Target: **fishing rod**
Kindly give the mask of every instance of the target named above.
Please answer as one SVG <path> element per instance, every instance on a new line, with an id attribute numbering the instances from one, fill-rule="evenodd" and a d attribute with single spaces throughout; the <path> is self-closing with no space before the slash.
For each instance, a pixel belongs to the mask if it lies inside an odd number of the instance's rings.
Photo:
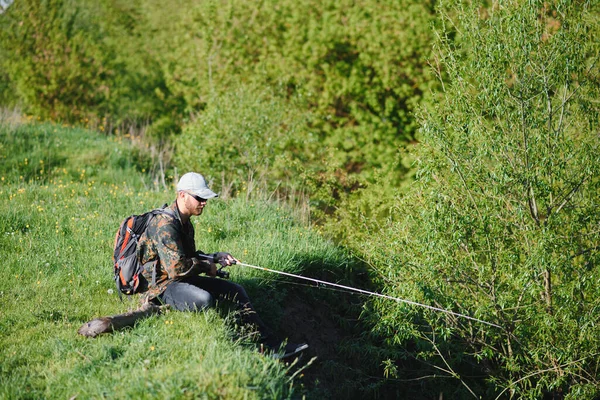
<path id="1" fill-rule="evenodd" d="M 503 328 L 496 324 L 449 310 L 428 305 L 409 300 L 374 292 L 334 283 L 285 272 L 245 263 L 235 259 L 235 264 L 250 268 L 264 271 L 313 282 L 322 285 L 331 286 L 343 289 L 347 291 L 360 293 L 365 295 L 378 297 L 393 300 L 399 302 L 421 307 L 455 316 L 484 324 L 501 329 Z"/>

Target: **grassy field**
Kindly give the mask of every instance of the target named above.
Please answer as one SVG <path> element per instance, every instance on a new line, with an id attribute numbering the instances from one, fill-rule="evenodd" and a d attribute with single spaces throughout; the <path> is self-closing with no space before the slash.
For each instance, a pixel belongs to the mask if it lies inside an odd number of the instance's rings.
<path id="1" fill-rule="evenodd" d="M 0 249 L 3 263 L 0 274 L 0 398 L 210 398 L 245 399 L 298 398 L 307 392 L 302 376 L 307 370 L 310 375 L 310 354 L 296 363 L 286 364 L 260 355 L 250 343 L 236 332 L 230 316 L 217 308 L 198 314 L 171 312 L 144 320 L 131 329 L 93 339 L 78 336 L 77 329 L 88 320 L 137 308 L 140 299 L 128 297 L 121 303 L 114 289 L 111 260 L 114 233 L 124 216 L 142 212 L 175 199 L 172 189 L 158 189 L 144 172 L 144 156 L 125 141 L 84 130 L 48 124 L 31 124 L 12 125 L 0 123 Z M 335 277 L 338 281 L 351 274 L 351 261 L 345 253 L 302 224 L 285 207 L 272 202 L 241 196 L 237 199 L 211 201 L 205 212 L 195 223 L 197 246 L 207 252 L 226 250 L 248 263 L 293 272 L 301 272 L 318 277 Z M 266 273 L 240 267 L 231 267 L 232 279 L 245 285 L 265 320 L 281 333 L 303 340 L 302 332 L 287 323 L 305 317 L 310 310 L 289 311 L 290 291 Z M 334 376 L 340 365 L 329 363 L 321 379 Z M 311 393 L 329 394 L 314 378 Z M 312 324 L 322 324 L 314 314 Z"/>

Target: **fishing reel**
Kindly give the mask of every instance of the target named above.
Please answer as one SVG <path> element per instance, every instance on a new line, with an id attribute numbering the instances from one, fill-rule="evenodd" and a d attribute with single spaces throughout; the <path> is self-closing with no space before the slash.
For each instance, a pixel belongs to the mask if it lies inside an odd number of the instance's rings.
<path id="1" fill-rule="evenodd" d="M 216 276 L 223 279 L 229 279 L 230 275 L 230 273 L 229 272 L 224 270 L 225 267 L 223 266 L 216 271 Z"/>

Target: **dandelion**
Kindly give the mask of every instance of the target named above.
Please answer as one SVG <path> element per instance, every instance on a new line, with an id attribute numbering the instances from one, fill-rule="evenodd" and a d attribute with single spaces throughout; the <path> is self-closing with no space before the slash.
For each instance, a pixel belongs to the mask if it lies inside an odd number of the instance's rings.
<path id="1" fill-rule="evenodd" d="M 153 351 L 155 350 L 155 347 L 154 346 L 150 346 L 150 350 Z"/>
<path id="2" fill-rule="evenodd" d="M 111 295 L 112 295 L 114 291 L 113 290 L 112 288 L 109 288 L 107 291 L 108 294 Z"/>

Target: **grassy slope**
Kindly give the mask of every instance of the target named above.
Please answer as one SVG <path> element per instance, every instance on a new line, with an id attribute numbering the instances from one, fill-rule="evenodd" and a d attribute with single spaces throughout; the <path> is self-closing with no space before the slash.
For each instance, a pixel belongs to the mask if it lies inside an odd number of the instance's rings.
<path id="1" fill-rule="evenodd" d="M 43 124 L 12 127 L 0 124 L 0 250 L 3 262 L 0 276 L 0 398 L 95 398 L 104 396 L 112 398 L 283 398 L 301 394 L 288 366 L 261 356 L 248 344 L 234 338 L 226 317 L 215 310 L 197 314 L 171 312 L 166 315 L 149 318 L 130 330 L 93 339 L 81 338 L 76 332 L 80 325 L 97 316 L 119 313 L 137 307 L 137 299 L 128 298 L 122 304 L 114 292 L 110 260 L 114 233 L 123 217 L 172 201 L 172 191 L 148 191 L 144 180 L 148 178 L 136 170 L 127 144 L 82 130 Z M 270 203 L 234 200 L 211 202 L 204 215 L 196 220 L 198 247 L 206 251 L 228 250 L 246 262 L 291 271 L 318 268 L 314 260 L 333 268 L 348 266 L 345 256 L 315 233 L 296 223 L 290 214 Z M 279 290 L 262 277 L 265 273 L 239 268 L 232 270 L 232 279 L 245 283 L 269 322 L 276 322 L 282 299 Z"/>

